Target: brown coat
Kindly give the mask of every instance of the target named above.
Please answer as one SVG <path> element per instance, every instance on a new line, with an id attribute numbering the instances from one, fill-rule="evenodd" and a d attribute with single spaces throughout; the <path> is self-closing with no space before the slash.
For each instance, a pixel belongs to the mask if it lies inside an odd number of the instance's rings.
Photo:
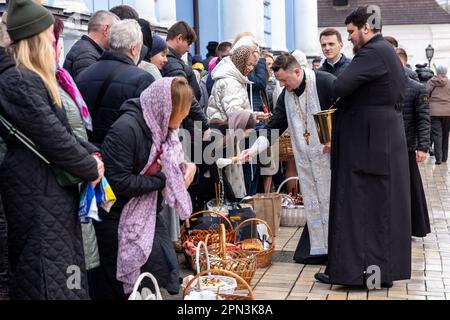
<path id="1" fill-rule="evenodd" d="M 450 84 L 449 79 L 443 75 L 439 75 L 432 78 L 427 84 L 427 89 L 430 94 L 430 116 L 450 116 Z"/>

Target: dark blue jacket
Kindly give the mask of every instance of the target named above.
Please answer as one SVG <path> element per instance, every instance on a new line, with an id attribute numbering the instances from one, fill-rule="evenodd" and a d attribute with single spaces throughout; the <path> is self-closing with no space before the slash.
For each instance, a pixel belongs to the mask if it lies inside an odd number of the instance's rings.
<path id="1" fill-rule="evenodd" d="M 249 100 L 251 96 L 250 93 L 250 88 L 252 89 L 253 101 L 253 108 L 255 112 L 263 111 L 264 104 L 262 98 L 262 91 L 266 89 L 267 83 L 267 67 L 265 59 L 260 59 L 257 64 L 254 71 L 248 75 L 248 79 L 253 82 L 252 86 L 248 86 Z"/>
<path id="2" fill-rule="evenodd" d="M 89 139 L 93 144 L 101 145 L 108 131 L 114 122 L 118 119 L 121 106 L 126 101 L 133 98 L 139 98 L 142 92 L 154 82 L 154 78 L 147 72 L 137 67 L 129 57 L 123 54 L 116 52 L 106 51 L 101 57 L 98 62 L 94 64 L 81 73 L 76 81 L 79 89 L 83 96 L 93 119 L 94 132 L 89 132 Z M 115 76 L 105 94 L 103 99 L 99 104 L 99 108 L 93 111 L 95 102 L 103 84 L 114 70 L 121 65 L 125 65 L 121 71 Z"/>
<path id="3" fill-rule="evenodd" d="M 324 71 L 332 74 L 337 77 L 349 66 L 352 60 L 348 58 L 343 54 L 340 60 L 333 66 L 326 60 L 323 64 L 319 69 L 319 71 Z"/>
<path id="4" fill-rule="evenodd" d="M 82 38 L 75 43 L 70 50 L 67 55 L 63 66 L 71 75 L 75 80 L 80 73 L 93 64 L 100 58 L 104 51 L 105 50 L 101 47 L 94 41 L 86 35 L 83 35 Z"/>

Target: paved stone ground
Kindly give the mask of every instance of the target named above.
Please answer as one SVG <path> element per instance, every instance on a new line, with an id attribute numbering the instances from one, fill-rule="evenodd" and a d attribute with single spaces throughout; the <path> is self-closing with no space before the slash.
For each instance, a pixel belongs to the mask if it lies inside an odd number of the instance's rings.
<path id="1" fill-rule="evenodd" d="M 430 158 L 427 163 L 421 166 L 422 177 L 427 198 L 432 228 L 432 233 L 425 239 L 412 238 L 412 280 L 396 282 L 393 288 L 374 291 L 368 291 L 364 289 L 351 289 L 340 286 L 332 286 L 319 283 L 314 279 L 314 274 L 325 269 L 320 266 L 307 266 L 293 263 L 292 258 L 302 231 L 302 229 L 292 228 L 281 228 L 278 238 L 273 264 L 269 267 L 264 269 L 258 269 L 252 283 L 256 299 L 261 300 L 416 300 L 450 300 L 450 234 L 449 230 L 450 220 L 450 174 L 448 165 L 434 166 L 434 158 Z M 181 299 L 181 295 L 165 298 L 172 299 Z M 182 270 L 183 276 L 189 274 L 189 270 Z"/>

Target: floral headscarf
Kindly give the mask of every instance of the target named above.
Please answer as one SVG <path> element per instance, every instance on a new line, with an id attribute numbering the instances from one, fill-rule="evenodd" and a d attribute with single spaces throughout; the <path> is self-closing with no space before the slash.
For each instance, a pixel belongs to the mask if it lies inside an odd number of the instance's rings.
<path id="1" fill-rule="evenodd" d="M 164 174 L 166 178 L 166 184 L 164 198 L 168 205 L 176 210 L 182 220 L 188 219 L 192 212 L 192 202 L 184 182 L 184 155 L 181 143 L 178 136 L 178 130 L 169 129 L 169 123 L 172 112 L 172 105 L 171 86 L 174 78 L 163 78 L 156 81 L 141 94 L 140 101 L 145 121 L 152 134 L 153 143 L 147 165 L 140 171 L 143 176 L 160 155 Z M 118 232 L 119 240 L 119 248 L 117 266 L 117 279 L 124 283 L 125 293 L 131 293 L 135 281 L 139 278 L 141 268 L 147 261 L 152 251 L 156 223 L 158 190 L 151 193 L 134 198 L 128 202 L 121 215 Z"/>
<path id="2" fill-rule="evenodd" d="M 247 64 L 251 56 L 255 50 L 254 47 L 250 46 L 242 46 L 235 50 L 231 57 L 232 62 L 241 73 L 242 75 L 246 76 L 246 74 Z"/>

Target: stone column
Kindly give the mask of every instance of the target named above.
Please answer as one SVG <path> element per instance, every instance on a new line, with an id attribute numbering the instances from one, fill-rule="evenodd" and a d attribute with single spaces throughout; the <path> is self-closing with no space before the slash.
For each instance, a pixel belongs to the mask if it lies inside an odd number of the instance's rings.
<path id="1" fill-rule="evenodd" d="M 320 47 L 318 31 L 318 8 L 316 0 L 294 0 L 294 19 L 295 49 L 304 51 L 308 57 L 320 55 Z"/>
<path id="2" fill-rule="evenodd" d="M 153 25 L 158 25 L 158 20 L 156 16 L 156 0 L 135 0 L 135 4 L 134 7 L 137 11 L 142 19 L 146 19 L 147 20 Z"/>
<path id="3" fill-rule="evenodd" d="M 254 34 L 261 45 L 265 47 L 264 30 L 264 5 L 263 0 L 227 0 L 223 2 L 222 14 L 223 16 L 223 39 L 232 42 L 240 32 L 250 32 Z"/>
<path id="4" fill-rule="evenodd" d="M 159 21 L 160 26 L 169 28 L 174 24 L 177 22 L 176 11 L 176 0 L 156 0 L 155 2 L 155 6 L 157 14 L 156 15 Z M 143 2 L 147 2 L 149 1 L 143 0 Z"/>
<path id="5" fill-rule="evenodd" d="M 272 51 L 287 51 L 286 40 L 286 25 L 285 4 L 285 0 L 271 0 L 271 11 L 272 33 Z"/>

